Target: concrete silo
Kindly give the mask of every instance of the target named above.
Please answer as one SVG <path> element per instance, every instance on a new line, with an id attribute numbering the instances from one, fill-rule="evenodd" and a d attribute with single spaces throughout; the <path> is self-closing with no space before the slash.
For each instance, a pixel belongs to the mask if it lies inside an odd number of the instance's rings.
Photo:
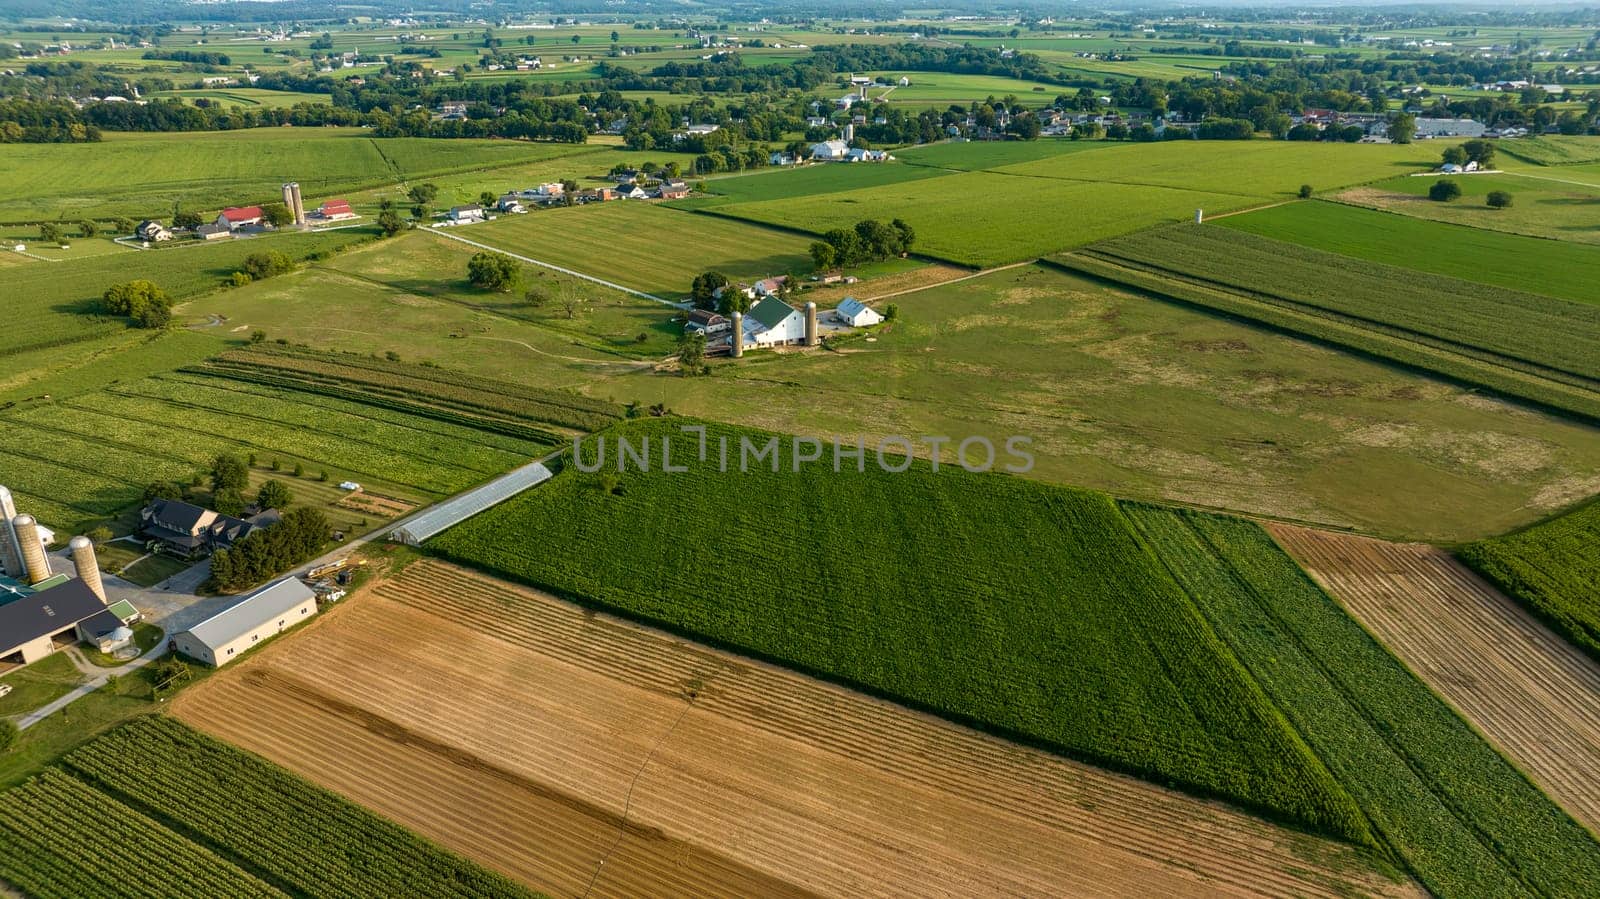
<path id="1" fill-rule="evenodd" d="M 302 227 L 306 226 L 306 217 L 300 185 L 296 182 L 289 184 L 292 191 L 293 201 L 291 208 L 294 214 L 295 222 L 296 225 Z"/>
<path id="2" fill-rule="evenodd" d="M 45 551 L 38 532 L 36 520 L 30 515 L 22 514 L 11 520 L 20 548 L 25 575 L 23 579 L 28 584 L 36 584 L 49 578 L 52 574 Z"/>
<path id="3" fill-rule="evenodd" d="M 25 568 L 22 561 L 20 544 L 17 539 L 12 523 L 17 514 L 12 495 L 6 486 L 0 486 L 0 565 L 8 576 L 20 579 L 25 575 Z"/>
<path id="4" fill-rule="evenodd" d="M 106 595 L 92 542 L 85 536 L 74 536 L 69 543 L 70 553 L 78 577 L 102 602 L 106 602 Z"/>
<path id="5" fill-rule="evenodd" d="M 732 323 L 732 358 L 742 358 L 744 350 L 743 315 L 738 311 L 733 311 L 731 315 Z"/>
<path id="6" fill-rule="evenodd" d="M 804 307 L 805 323 L 804 342 L 806 346 L 816 346 L 818 342 L 818 323 L 816 302 L 807 302 Z"/>

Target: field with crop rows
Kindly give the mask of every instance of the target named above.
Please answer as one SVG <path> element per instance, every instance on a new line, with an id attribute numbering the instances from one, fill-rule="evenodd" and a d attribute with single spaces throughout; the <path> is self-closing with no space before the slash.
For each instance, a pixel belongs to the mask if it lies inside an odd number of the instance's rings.
<path id="1" fill-rule="evenodd" d="M 1219 634 L 1358 803 L 1380 840 L 1401 858 L 1433 894 L 1448 899 L 1494 895 L 1582 895 L 1600 878 L 1600 842 L 1547 798 L 1330 599 L 1253 522 L 1200 513 L 1124 503 L 1123 510 Z"/>
<path id="2" fill-rule="evenodd" d="M 430 551 L 520 580 L 1081 757 L 1231 800 L 1284 819 L 1359 841 L 1368 837 L 1350 801 L 1308 754 L 1151 557 L 1138 546 L 1109 498 L 1011 478 L 928 471 L 920 462 L 905 473 L 834 473 L 825 465 L 781 475 L 764 468 L 716 473 L 714 457 L 691 465 L 692 475 L 625 473 L 620 496 L 598 488 L 599 476 L 567 471 L 557 480 L 488 511 L 430 541 Z M 675 464 L 694 444 L 674 423 L 654 421 L 607 432 L 608 439 L 675 436 Z M 938 510 L 941 528 L 908 529 L 902 509 Z M 712 425 L 712 441 L 725 436 L 736 454 L 742 437 L 764 442 L 769 435 Z M 730 533 L 758 535 L 747 549 L 707 553 Z M 870 535 L 865 558 L 842 552 Z"/>
<path id="3" fill-rule="evenodd" d="M 6 298 L 6 328 L 0 332 L 0 359 L 28 351 L 52 349 L 125 331 L 126 323 L 98 315 L 99 299 L 111 285 L 138 278 L 154 281 L 176 301 L 216 288 L 252 253 L 277 250 L 299 261 L 316 252 L 328 253 L 373 238 L 370 230 L 352 229 L 320 234 L 281 234 L 264 238 L 146 251 L 124 251 L 109 255 L 62 262 L 0 267 L 0 295 Z"/>
<path id="4" fill-rule="evenodd" d="M 1227 228 L 1175 226 L 1108 241 L 1063 258 L 1072 267 L 1253 318 L 1499 390 L 1593 417 L 1600 406 L 1600 306 L 1535 295 L 1353 259 Z"/>
<path id="5" fill-rule="evenodd" d="M 286 771 L 215 740 L 166 717 L 146 716 L 132 721 L 78 749 L 34 781 L 0 795 L 0 876 L 36 897 L 131 896 L 278 896 L 333 897 L 386 896 L 531 897 L 526 890 Z"/>
<path id="6" fill-rule="evenodd" d="M 144 485 L 156 480 L 187 482 L 221 452 L 256 455 L 263 465 L 275 459 L 288 468 L 301 463 L 310 477 L 326 473 L 333 483 L 349 478 L 412 500 L 451 494 L 546 453 L 562 438 L 544 423 L 603 425 L 616 417 L 607 404 L 380 360 L 335 366 L 315 354 L 253 353 L 292 366 L 294 373 L 273 377 L 277 368 L 251 366 L 240 357 L 205 368 L 144 378 L 52 402 L 28 404 L 0 413 L 0 468 L 21 502 L 49 525 L 77 533 L 96 520 L 114 517 L 139 501 Z M 351 381 L 316 380 L 318 362 L 325 371 L 355 373 Z M 459 399 L 472 393 L 486 398 L 476 404 Z"/>
<path id="7" fill-rule="evenodd" d="M 1592 304 L 1600 304 L 1600 294 L 1593 285 L 1600 282 L 1600 248 L 1469 228 L 1328 202 L 1302 202 L 1272 207 L 1218 220 L 1221 226 L 1323 251 L 1437 275 Z"/>
<path id="8" fill-rule="evenodd" d="M 26 195 L 0 199 L 0 223 L 115 216 L 170 216 L 174 201 L 191 210 L 216 210 L 226 206 L 278 200 L 283 181 L 300 182 L 308 208 L 335 193 L 460 171 L 487 169 L 582 151 L 584 146 L 484 140 L 374 139 L 363 129 L 256 128 L 243 130 L 199 133 L 110 134 L 104 142 L 84 144 L 6 144 L 0 147 L 0 170 L 29 187 Z"/>
<path id="9" fill-rule="evenodd" d="M 467 233 L 472 240 L 503 250 L 576 270 L 665 298 L 686 299 L 694 277 L 708 270 L 719 270 L 735 281 L 750 281 L 791 272 L 802 273 L 812 270 L 806 237 L 768 228 L 634 202 L 618 202 L 580 207 L 558 208 L 522 216 L 503 216 L 495 222 L 473 227 Z"/>
<path id="10" fill-rule="evenodd" d="M 1574 511 L 1517 533 L 1469 544 L 1457 549 L 1455 555 L 1588 654 L 1600 662 L 1600 550 L 1600 502 L 1592 502 Z"/>
<path id="11" fill-rule="evenodd" d="M 1580 823 L 1600 833 L 1600 668 L 1442 550 L 1421 544 L 1402 544 L 1281 524 L 1268 524 L 1268 531 L 1313 577 L 1398 658 L 1446 700 Z"/>
<path id="12" fill-rule="evenodd" d="M 1542 166 L 1557 166 L 1578 163 L 1600 162 L 1600 141 L 1592 137 L 1549 135 L 1540 136 L 1501 143 L 1499 149 L 1507 155 Z"/>
<path id="13" fill-rule="evenodd" d="M 700 645 L 453 565 L 426 558 L 389 574 L 300 634 L 187 691 L 174 704 L 174 713 L 189 724 L 249 749 L 550 895 L 926 896 L 930 891 L 974 897 L 1155 893 L 1171 897 L 1417 895 L 1412 883 L 1394 877 L 1366 851 L 1276 826 L 1219 805 L 1004 741 L 789 671 Z M 539 739 L 504 739 L 505 734 L 541 734 Z"/>

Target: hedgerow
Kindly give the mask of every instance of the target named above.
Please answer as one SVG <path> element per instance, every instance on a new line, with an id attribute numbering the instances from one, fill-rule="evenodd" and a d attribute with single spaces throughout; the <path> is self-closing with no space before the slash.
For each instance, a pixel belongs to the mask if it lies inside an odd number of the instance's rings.
<path id="1" fill-rule="evenodd" d="M 1600 662 L 1600 502 L 1591 502 L 1577 510 L 1514 534 L 1489 539 L 1458 548 L 1456 556 L 1519 602 L 1584 651 Z"/>
<path id="2" fill-rule="evenodd" d="M 1385 846 L 1403 860 L 1433 894 L 1443 897 L 1583 895 L 1600 881 L 1600 844 L 1525 778 L 1301 572 L 1261 528 L 1250 521 L 1123 502 L 1123 511 L 1247 668 L 1358 803 Z"/>
<path id="3" fill-rule="evenodd" d="M 1071 755 L 1230 800 L 1277 818 L 1360 842 L 1370 840 L 1353 803 L 1298 739 L 1152 556 L 1139 545 L 1109 498 L 1094 493 L 916 463 L 905 473 L 833 471 L 830 465 L 723 473 L 691 456 L 696 440 L 677 431 L 682 419 L 637 420 L 606 433 L 609 439 L 674 436 L 673 464 L 688 463 L 689 473 L 586 474 L 571 465 L 551 482 L 475 517 L 429 542 L 431 552 Z M 710 441 L 770 436 L 708 424 Z"/>

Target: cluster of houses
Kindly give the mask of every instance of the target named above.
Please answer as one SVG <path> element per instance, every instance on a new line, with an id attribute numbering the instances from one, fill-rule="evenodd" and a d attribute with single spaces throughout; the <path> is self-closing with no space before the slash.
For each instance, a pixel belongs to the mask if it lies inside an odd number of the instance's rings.
<path id="1" fill-rule="evenodd" d="M 884 162 L 891 161 L 895 158 L 885 151 L 856 148 L 850 147 L 847 140 L 835 139 L 812 144 L 810 148 L 811 158 L 816 162 Z M 793 164 L 785 162 L 786 154 L 772 154 L 782 158 L 776 164 Z"/>
<path id="2" fill-rule="evenodd" d="M 582 205 L 620 200 L 673 200 L 686 198 L 691 193 L 687 182 L 674 178 L 664 178 L 657 181 L 646 180 L 635 169 L 614 173 L 618 180 L 614 186 L 577 189 L 569 192 L 563 182 L 551 182 L 503 194 L 490 208 L 475 204 L 454 206 L 446 211 L 444 225 L 462 225 L 490 220 L 498 214 L 524 214 L 532 207 Z"/>
<path id="3" fill-rule="evenodd" d="M 222 210 L 215 219 L 193 229 L 194 236 L 205 241 L 228 239 L 237 235 L 249 235 L 273 230 L 273 226 L 266 221 L 263 206 L 254 205 L 243 207 L 228 207 Z M 328 199 L 307 217 L 309 224 L 329 225 L 359 218 L 346 199 Z M 175 232 L 157 220 L 150 219 L 138 222 L 133 237 L 147 244 L 171 241 L 176 237 Z"/>
<path id="4" fill-rule="evenodd" d="M 727 316 L 712 311 L 697 309 L 690 312 L 684 327 L 686 333 L 705 335 L 708 354 L 740 356 L 745 348 L 767 348 L 790 345 L 811 345 L 816 343 L 818 326 L 811 303 L 803 313 L 778 296 L 785 278 L 771 278 L 749 285 L 732 286 L 724 289 L 740 290 L 756 300 L 744 313 Z M 869 327 L 884 321 L 881 314 L 854 297 L 846 297 L 837 308 L 828 313 L 828 321 L 834 329 Z"/>

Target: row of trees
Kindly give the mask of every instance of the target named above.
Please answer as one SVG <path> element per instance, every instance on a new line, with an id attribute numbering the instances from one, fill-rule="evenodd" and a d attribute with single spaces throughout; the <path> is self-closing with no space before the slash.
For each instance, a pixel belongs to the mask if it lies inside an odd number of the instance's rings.
<path id="1" fill-rule="evenodd" d="M 811 244 L 809 251 L 817 271 L 828 271 L 839 267 L 878 261 L 908 254 L 915 243 L 915 232 L 909 224 L 898 218 L 889 223 L 871 219 L 860 221 L 851 229 L 833 229 L 823 234 L 822 240 Z"/>
<path id="2" fill-rule="evenodd" d="M 331 526 L 327 518 L 320 510 L 308 506 L 289 509 L 276 524 L 254 531 L 228 549 L 219 549 L 211 556 L 211 576 L 208 588 L 220 592 L 235 592 L 258 584 L 315 556 L 331 537 Z"/>

